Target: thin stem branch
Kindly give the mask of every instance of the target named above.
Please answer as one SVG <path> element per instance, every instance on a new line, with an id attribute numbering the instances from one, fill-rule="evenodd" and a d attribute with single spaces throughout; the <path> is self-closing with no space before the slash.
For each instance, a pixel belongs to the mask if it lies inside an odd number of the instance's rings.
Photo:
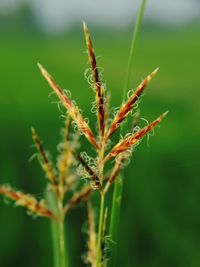
<path id="1" fill-rule="evenodd" d="M 121 176 L 118 176 L 115 182 L 114 190 L 113 194 L 112 203 L 112 208 L 110 222 L 110 229 L 109 229 L 111 237 L 113 241 L 113 242 L 110 243 L 110 254 L 111 252 L 110 265 L 111 267 L 115 267 L 116 266 L 117 250 L 117 245 L 116 243 L 118 234 L 118 230 L 120 213 L 121 202 L 123 186 L 123 180 Z"/>
<path id="2" fill-rule="evenodd" d="M 99 223 L 98 232 L 97 249 L 97 258 L 96 267 L 101 267 L 102 255 L 102 251 L 101 247 L 102 243 L 102 235 L 103 227 L 104 211 L 104 194 L 105 193 L 101 192 L 101 201 L 100 208 Z"/>
<path id="3" fill-rule="evenodd" d="M 60 263 L 60 267 L 67 267 L 66 262 L 65 248 L 64 233 L 64 220 L 62 219 L 61 218 L 58 224 L 59 236 L 59 253 Z"/>
<path id="4" fill-rule="evenodd" d="M 51 221 L 52 242 L 53 251 L 54 259 L 54 267 L 68 267 L 67 254 L 67 252 L 65 248 L 65 241 L 64 220 L 64 211 L 62 202 L 61 198 L 57 198 L 57 195 L 51 190 L 47 190 L 46 193 L 46 200 L 48 204 L 48 205 L 58 216 L 58 220 L 54 222 L 55 221 Z"/>
<path id="5" fill-rule="evenodd" d="M 58 221 L 52 221 L 51 219 L 50 224 L 51 228 L 52 246 L 54 262 L 54 267 L 60 267 L 59 250 L 59 246 L 58 229 Z M 58 216 L 58 212 L 57 201 L 56 196 L 54 191 L 47 188 L 46 193 L 45 191 L 46 201 L 47 203 L 49 208 L 51 208 Z"/>
<path id="6" fill-rule="evenodd" d="M 102 241 L 103 235 L 102 237 L 103 228 L 104 210 L 104 203 L 105 197 L 103 189 L 102 191 L 100 191 L 101 196 L 100 209 L 99 220 L 98 229 L 97 248 L 96 263 L 96 267 L 101 267 L 102 257 Z M 98 161 L 99 165 L 99 178 L 102 186 L 104 174 L 104 161 L 105 143 L 105 138 L 102 138 L 101 141 L 101 149 L 99 152 L 99 157 Z"/>
<path id="7" fill-rule="evenodd" d="M 59 214 L 58 229 L 59 248 L 59 251 L 60 267 L 68 267 L 67 256 L 65 245 L 65 239 L 64 222 L 65 214 L 64 210 L 63 201 L 64 195 L 62 194 L 58 197 L 57 202 Z"/>
<path id="8" fill-rule="evenodd" d="M 59 245 L 57 235 L 58 237 L 58 229 L 57 224 L 59 223 L 52 221 L 50 223 L 51 229 L 52 243 L 53 253 L 54 263 L 54 267 L 60 267 L 59 264 Z"/>

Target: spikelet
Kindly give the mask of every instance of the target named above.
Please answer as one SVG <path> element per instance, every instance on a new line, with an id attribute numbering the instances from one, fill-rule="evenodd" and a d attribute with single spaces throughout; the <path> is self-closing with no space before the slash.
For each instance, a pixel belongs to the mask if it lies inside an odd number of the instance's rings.
<path id="1" fill-rule="evenodd" d="M 89 60 L 90 62 L 93 75 L 94 85 L 95 93 L 96 93 L 95 97 L 97 109 L 98 127 L 99 125 L 100 135 L 102 137 L 104 137 L 105 125 L 105 120 L 104 115 L 105 117 L 104 104 L 104 89 L 100 82 L 98 70 L 94 51 L 91 38 L 90 35 L 89 30 L 85 22 L 83 22 L 83 25 L 86 42 L 88 53 Z"/>
<path id="2" fill-rule="evenodd" d="M 131 111 L 135 102 L 136 102 L 143 91 L 148 84 L 158 71 L 158 68 L 157 68 L 149 75 L 144 79 L 142 83 L 138 86 L 136 90 L 130 97 L 127 101 L 128 102 L 124 103 L 114 118 L 108 131 L 106 135 L 106 139 L 108 139 L 117 129 L 120 125 L 121 123 L 127 116 Z"/>
<path id="3" fill-rule="evenodd" d="M 117 156 L 121 153 L 128 150 L 129 148 L 135 144 L 149 132 L 159 123 L 160 123 L 167 114 L 169 112 L 165 112 L 165 113 L 155 120 L 150 124 L 139 131 L 135 133 L 124 139 L 117 144 L 106 157 L 105 160 L 106 161 L 112 158 Z"/>
<path id="4" fill-rule="evenodd" d="M 65 206 L 64 208 L 64 212 L 65 214 L 72 208 L 77 205 L 82 201 L 88 198 L 92 190 L 90 186 L 85 186 L 80 190 L 82 191 L 76 192 L 74 194 Z"/>
<path id="5" fill-rule="evenodd" d="M 62 200 L 64 196 L 64 187 L 66 179 L 66 173 L 69 169 L 69 168 L 72 163 L 72 158 L 71 154 L 69 150 L 69 141 L 70 123 L 70 119 L 71 119 L 69 115 L 67 115 L 66 119 L 65 132 L 63 137 L 62 148 L 61 153 L 58 158 L 58 163 L 57 163 L 59 171 L 59 177 L 58 188 L 59 196 Z"/>
<path id="6" fill-rule="evenodd" d="M 105 116 L 104 122 L 105 120 L 105 131 L 107 131 L 109 119 L 109 114 L 110 100 L 111 96 L 110 98 L 110 94 L 107 94 L 105 98 L 105 114 L 104 118 Z"/>
<path id="7" fill-rule="evenodd" d="M 98 176 L 92 169 L 92 167 L 91 169 L 81 155 L 77 154 L 75 151 L 71 151 L 71 152 L 75 158 L 84 168 L 88 174 L 92 181 L 94 186 L 92 187 L 95 189 L 99 189 L 101 185 L 101 182 Z"/>
<path id="8" fill-rule="evenodd" d="M 16 205 L 25 207 L 28 210 L 32 213 L 36 214 L 38 216 L 44 217 L 48 217 L 55 220 L 57 219 L 55 215 L 44 205 L 43 201 L 40 201 L 40 202 L 35 198 L 32 196 L 28 194 L 25 194 L 19 191 L 16 191 L 8 186 L 0 186 L 0 194 L 1 194 L 15 201 Z"/>
<path id="9" fill-rule="evenodd" d="M 91 267 L 96 267 L 96 256 L 97 242 L 97 238 L 95 228 L 95 221 L 94 214 L 93 210 L 91 206 L 91 203 L 88 199 L 87 203 L 87 207 L 88 223 L 88 236 L 89 234 L 88 243 L 88 250 L 85 263 L 88 264 L 90 264 Z"/>
<path id="10" fill-rule="evenodd" d="M 41 165 L 44 172 L 45 172 L 48 179 L 52 184 L 54 191 L 56 191 L 57 185 L 57 181 L 56 174 L 55 174 L 52 166 L 47 157 L 41 142 L 39 137 L 36 132 L 34 128 L 31 128 L 32 136 L 33 141 L 34 141 L 40 156 L 41 156 L 42 161 Z"/>
<path id="11" fill-rule="evenodd" d="M 72 101 L 69 98 L 69 97 L 64 94 L 60 88 L 56 83 L 50 74 L 46 71 L 42 65 L 38 63 L 38 67 L 40 68 L 42 74 L 47 81 L 51 87 L 56 93 L 60 99 L 62 103 L 68 111 L 68 112 L 71 117 L 75 122 L 80 131 L 81 131 L 92 145 L 98 150 L 99 148 L 99 146 L 96 141 L 91 129 L 90 128 L 88 124 L 82 116 L 80 112 L 78 107 L 74 105 Z"/>

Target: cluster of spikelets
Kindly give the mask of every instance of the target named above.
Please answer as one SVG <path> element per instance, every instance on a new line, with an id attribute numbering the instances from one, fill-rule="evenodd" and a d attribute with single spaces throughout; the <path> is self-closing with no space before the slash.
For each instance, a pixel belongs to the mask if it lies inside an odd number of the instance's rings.
<path id="1" fill-rule="evenodd" d="M 74 187 L 76 186 L 76 175 L 72 172 L 71 168 L 75 164 L 75 160 L 70 152 L 69 148 L 74 149 L 78 143 L 76 139 L 71 141 L 69 139 L 69 116 L 66 121 L 67 121 L 64 136 L 63 134 L 63 139 L 60 145 L 60 153 L 58 157 L 57 164 L 57 170 L 53 169 L 53 165 L 48 156 L 48 153 L 44 149 L 42 143 L 35 130 L 32 127 L 32 137 L 34 141 L 36 147 L 38 151 L 37 155 L 42 168 L 48 180 L 48 186 L 47 190 L 54 192 L 57 198 L 58 202 L 58 209 L 59 207 L 59 203 L 62 203 L 65 196 L 69 191 L 74 191 Z M 16 205 L 25 207 L 32 214 L 38 216 L 44 217 L 48 217 L 54 220 L 59 220 L 60 213 L 55 211 L 50 210 L 47 203 L 46 203 L 45 199 L 39 200 L 29 194 L 24 194 L 23 192 L 14 190 L 8 185 L 0 185 L 0 193 L 12 200 L 16 203 Z M 79 192 L 76 191 L 66 204 L 62 207 L 63 211 L 63 215 L 67 213 L 69 209 L 73 207 L 77 204 L 82 200 L 87 198 L 91 190 L 89 186 L 84 185 Z"/>
<path id="2" fill-rule="evenodd" d="M 86 25 L 84 22 L 84 30 L 91 69 L 93 76 L 93 87 L 95 95 L 96 109 L 98 125 L 98 135 L 95 137 L 86 119 L 84 119 L 79 108 L 62 90 L 56 83 L 52 76 L 51 76 L 41 64 L 38 64 L 42 74 L 52 88 L 56 93 L 72 119 L 76 124 L 79 130 L 87 139 L 97 152 L 97 167 L 95 172 L 91 169 L 80 155 L 75 156 L 85 169 L 91 179 L 94 183 L 96 189 L 103 190 L 104 184 L 103 168 L 104 164 L 113 158 L 117 158 L 116 163 L 112 172 L 114 174 L 110 175 L 107 183 L 110 184 L 115 180 L 112 175 L 114 175 L 116 179 L 116 172 L 120 171 L 121 162 L 125 157 L 121 154 L 127 155 L 126 152 L 130 151 L 134 146 L 158 124 L 163 120 L 167 113 L 167 111 L 143 129 L 128 134 L 123 138 L 105 155 L 106 145 L 109 141 L 109 138 L 115 133 L 122 123 L 131 112 L 134 105 L 148 84 L 158 71 L 158 68 L 154 70 L 151 74 L 146 77 L 129 98 L 121 107 L 110 123 L 108 115 L 109 114 L 107 97 L 105 95 L 105 87 L 100 80 L 93 47 L 90 35 Z"/>
<path id="3" fill-rule="evenodd" d="M 57 199 L 58 212 L 52 211 L 44 201 L 39 201 L 35 198 L 29 195 L 14 190 L 7 186 L 0 186 L 0 193 L 15 201 L 17 205 L 23 206 L 32 212 L 39 216 L 48 217 L 54 220 L 64 220 L 64 216 L 68 210 L 84 200 L 87 202 L 89 236 L 88 245 L 87 263 L 94 267 L 98 261 L 97 257 L 101 257 L 100 261 L 103 261 L 103 251 L 97 256 L 98 249 L 103 250 L 103 245 L 106 225 L 107 209 L 105 209 L 103 227 L 102 225 L 100 236 L 96 234 L 96 229 L 93 211 L 90 200 L 90 194 L 95 191 L 99 191 L 101 195 L 105 195 L 111 184 L 113 184 L 123 167 L 125 162 L 130 158 L 132 150 L 140 141 L 146 135 L 157 125 L 163 120 L 167 113 L 162 114 L 162 115 L 142 129 L 137 129 L 138 113 L 136 112 L 133 130 L 122 138 L 108 151 L 108 147 L 109 139 L 118 129 L 132 111 L 142 93 L 153 77 L 157 74 L 158 69 L 155 70 L 142 81 L 129 97 L 121 106 L 114 116 L 114 118 L 109 118 L 109 102 L 106 93 L 105 87 L 100 78 L 91 39 L 88 29 L 84 22 L 84 31 L 91 69 L 92 81 L 92 85 L 95 96 L 95 103 L 98 126 L 98 133 L 96 136 L 90 127 L 88 122 L 83 116 L 79 108 L 71 98 L 60 88 L 52 77 L 41 64 L 38 64 L 42 74 L 58 97 L 67 111 L 65 132 L 57 165 L 57 172 L 54 168 L 45 151 L 39 138 L 34 129 L 32 129 L 32 136 L 38 151 L 41 165 L 48 179 L 51 189 L 54 193 Z M 71 120 L 75 123 L 80 133 L 84 135 L 96 152 L 96 157 L 92 158 L 83 153 L 78 153 L 77 149 L 76 140 L 70 140 L 70 124 Z M 83 183 L 79 191 L 74 190 L 78 182 L 77 176 L 72 170 L 75 163 L 79 164 L 79 174 L 83 175 L 90 183 Z M 105 175 L 105 164 L 110 161 L 113 165 L 110 172 Z M 67 203 L 64 203 L 65 196 L 69 191 L 74 192 L 71 198 Z"/>

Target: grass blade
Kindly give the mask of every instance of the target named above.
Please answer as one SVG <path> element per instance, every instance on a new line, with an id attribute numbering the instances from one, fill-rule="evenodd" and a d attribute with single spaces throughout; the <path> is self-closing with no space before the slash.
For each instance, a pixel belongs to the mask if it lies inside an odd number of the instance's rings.
<path id="1" fill-rule="evenodd" d="M 129 54 L 127 70 L 124 87 L 123 95 L 123 99 L 124 101 L 127 92 L 129 88 L 128 88 L 129 86 L 131 75 L 132 70 L 133 72 L 133 66 L 135 57 L 137 42 L 139 33 L 141 26 L 141 24 L 143 19 L 144 9 L 145 11 L 146 0 L 142 0 L 141 6 L 140 9 L 138 16 L 133 34 L 133 36 L 132 40 Z"/>
<path id="2" fill-rule="evenodd" d="M 115 243 L 111 245 L 110 251 L 111 259 L 110 263 L 110 267 L 115 267 L 116 265 L 117 245 L 116 245 L 118 233 L 119 218 L 120 212 L 121 201 L 123 189 L 123 184 L 121 176 L 116 180 L 114 187 L 113 197 L 112 202 L 112 206 L 110 224 L 110 230 L 109 228 L 111 238 L 112 238 Z M 123 102 L 127 93 L 130 81 L 131 74 L 135 57 L 136 45 L 137 45 L 138 35 L 140 30 L 144 12 L 145 8 L 146 0 L 142 0 L 141 6 L 140 9 L 136 23 L 135 29 L 133 34 L 128 61 L 127 72 L 126 76 L 125 81 L 123 96 Z"/>

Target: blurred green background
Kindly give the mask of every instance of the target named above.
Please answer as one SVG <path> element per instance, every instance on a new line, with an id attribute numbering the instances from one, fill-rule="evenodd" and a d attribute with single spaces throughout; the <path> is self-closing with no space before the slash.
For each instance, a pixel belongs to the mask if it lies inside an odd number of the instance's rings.
<path id="1" fill-rule="evenodd" d="M 144 23 L 139 40 L 132 82 L 133 88 L 149 73 L 156 67 L 160 65 L 160 71 L 147 90 L 140 104 L 141 116 L 149 121 L 151 121 L 166 110 L 170 111 L 166 119 L 155 132 L 155 136 L 150 138 L 148 145 L 145 138 L 134 154 L 133 158 L 124 175 L 124 187 L 119 234 L 118 266 L 157 267 L 177 267 L 200 266 L 200 179 L 199 175 L 200 167 L 199 157 L 200 153 L 200 128 L 199 119 L 200 115 L 199 92 L 200 25 L 197 21 L 177 27 L 160 27 L 158 23 Z M 56 155 L 56 147 L 60 140 L 60 129 L 64 123 L 56 104 L 50 104 L 55 98 L 47 98 L 51 90 L 41 76 L 36 64 L 39 60 L 52 73 L 61 86 L 71 90 L 73 97 L 84 111 L 93 126 L 96 119 L 89 113 L 93 96 L 84 77 L 84 71 L 88 68 L 86 50 L 80 23 L 67 32 L 51 35 L 33 27 L 29 8 L 22 8 L 8 16 L 0 15 L 0 123 L 0 183 L 10 183 L 15 187 L 41 198 L 46 182 L 40 167 L 35 159 L 31 163 L 27 161 L 34 153 L 29 127 L 34 126 L 46 146 L 52 153 L 54 159 Z M 0 207 L 0 266 L 5 267 L 18 266 L 22 267 L 45 266 L 52 266 L 52 253 L 49 221 L 45 219 L 33 220 L 22 208 L 12 208 L 12 204 L 6 206 L 1 196 Z M 96 54 L 100 56 L 97 63 L 103 68 L 104 81 L 112 95 L 112 106 L 120 106 L 132 29 L 131 25 L 121 29 L 94 27 L 90 26 L 94 41 Z M 86 218 L 85 210 L 81 207 L 73 210 L 66 221 L 68 246 L 71 266 L 84 266 L 80 257 L 86 250 L 83 230 Z M 141 126 L 146 124 L 141 120 Z"/>

